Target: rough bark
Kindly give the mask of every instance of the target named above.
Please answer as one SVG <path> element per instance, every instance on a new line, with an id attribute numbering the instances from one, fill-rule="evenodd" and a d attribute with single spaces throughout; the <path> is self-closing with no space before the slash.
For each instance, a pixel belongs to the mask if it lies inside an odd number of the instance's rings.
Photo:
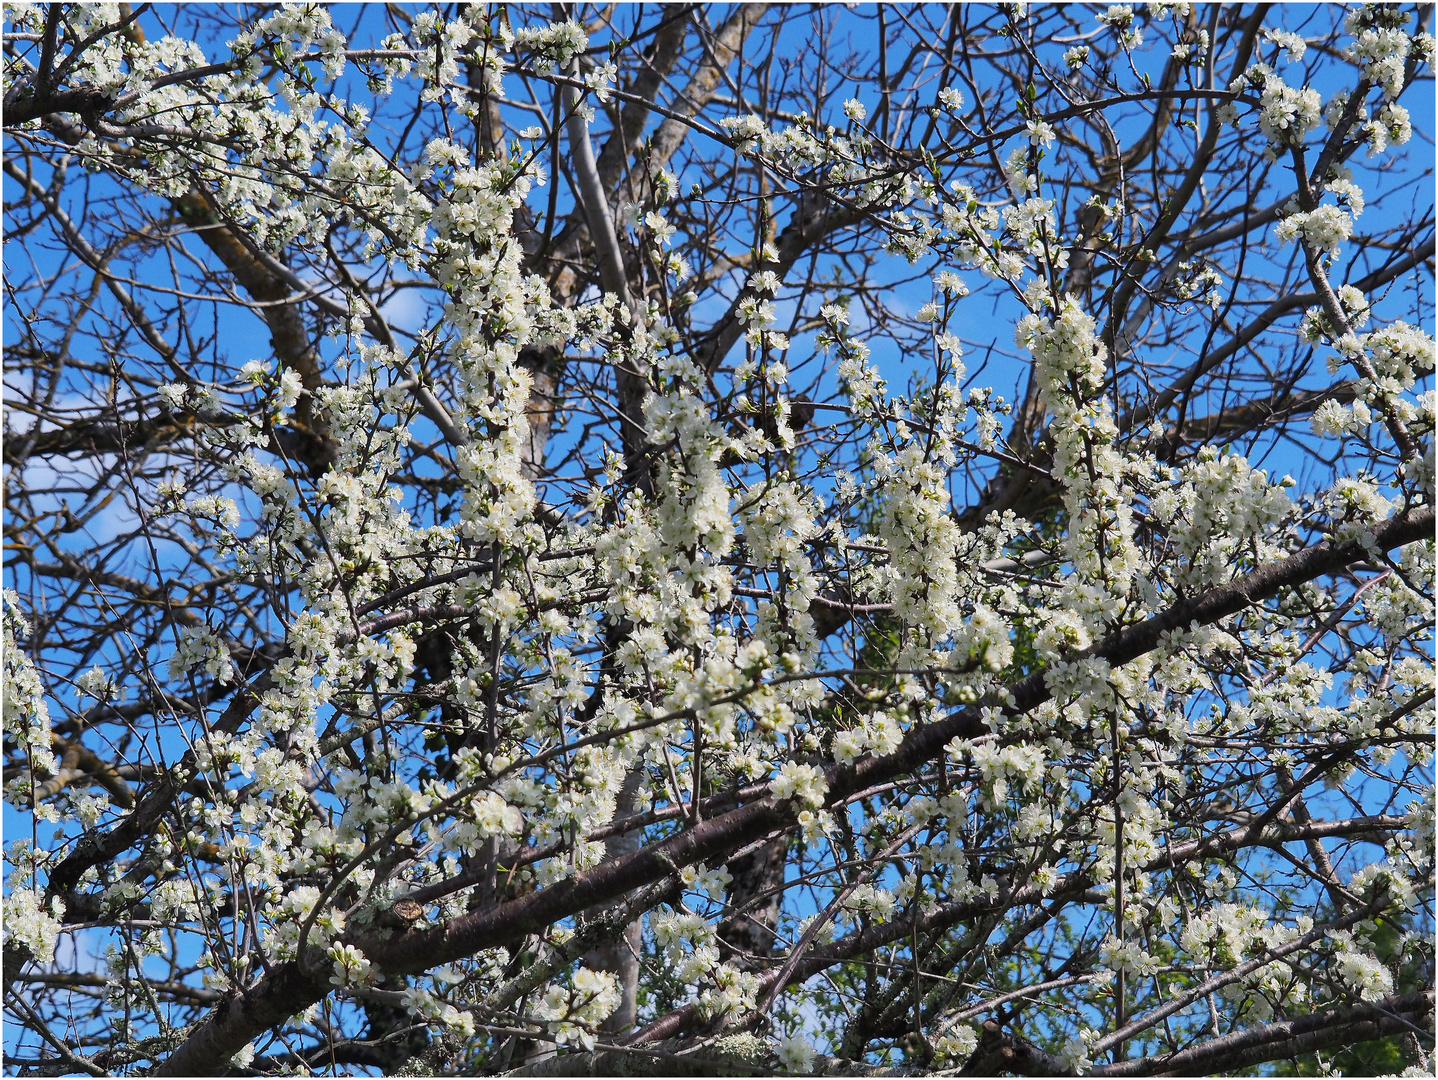
<path id="1" fill-rule="evenodd" d="M 736 957 L 742 966 L 751 967 L 770 956 L 774 948 L 790 837 L 781 834 L 728 864 L 727 869 L 733 877 L 726 900 L 729 912 L 721 923 L 718 932 L 721 961 Z"/>

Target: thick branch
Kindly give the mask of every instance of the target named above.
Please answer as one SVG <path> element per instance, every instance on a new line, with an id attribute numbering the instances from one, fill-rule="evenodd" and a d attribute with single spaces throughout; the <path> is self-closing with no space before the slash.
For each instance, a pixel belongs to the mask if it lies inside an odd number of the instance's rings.
<path id="1" fill-rule="evenodd" d="M 1308 1015 L 1239 1030 L 1170 1055 L 1148 1057 L 1096 1067 L 1091 1076 L 1214 1075 L 1230 1073 L 1262 1063 L 1376 1039 L 1425 1026 L 1434 1012 L 1435 992 L 1431 989 L 1414 993 L 1391 996 L 1378 1001 L 1322 1010 Z"/>

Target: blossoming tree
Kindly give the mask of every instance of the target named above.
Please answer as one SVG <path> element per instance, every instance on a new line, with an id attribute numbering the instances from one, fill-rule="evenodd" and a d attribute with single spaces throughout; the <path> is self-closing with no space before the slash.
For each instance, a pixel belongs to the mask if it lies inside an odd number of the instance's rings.
<path id="1" fill-rule="evenodd" d="M 1431 1069 L 1433 1001 L 1433 142 L 1428 8 L 1151 5 L 1135 7 L 405 6 L 6 5 L 5 14 L 5 1062 L 19 1075 L 89 1074 L 958 1072 L 1204 1074 L 1378 1048 L 1394 1068 Z"/>

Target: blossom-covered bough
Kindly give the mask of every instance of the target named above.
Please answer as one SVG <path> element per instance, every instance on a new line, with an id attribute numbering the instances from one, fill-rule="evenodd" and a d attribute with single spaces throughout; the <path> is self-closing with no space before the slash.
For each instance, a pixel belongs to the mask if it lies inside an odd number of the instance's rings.
<path id="1" fill-rule="evenodd" d="M 1433 1047 L 1433 264 L 1431 8 L 1188 5 L 895 7 L 151 6 L 5 6 L 5 1064 L 18 1075 L 757 1073 L 1212 1074 L 1298 1060 L 1302 1067 L 1431 1072 Z"/>

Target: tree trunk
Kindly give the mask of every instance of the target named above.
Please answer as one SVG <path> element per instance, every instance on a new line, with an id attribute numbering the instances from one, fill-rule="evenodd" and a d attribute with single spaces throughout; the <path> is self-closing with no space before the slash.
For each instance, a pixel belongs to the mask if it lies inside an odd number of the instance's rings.
<path id="1" fill-rule="evenodd" d="M 642 921 L 636 919 L 625 927 L 621 935 L 611 941 L 596 947 L 584 956 L 582 964 L 592 970 L 609 972 L 615 976 L 620 993 L 620 1004 L 601 1026 L 606 1034 L 619 1035 L 627 1033 L 634 1027 L 637 1011 L 637 996 L 642 938 Z M 627 774 L 618 800 L 616 819 L 636 813 L 636 799 L 643 777 L 642 768 L 636 767 Z M 642 837 L 642 830 L 632 830 L 609 838 L 606 842 L 606 862 L 619 859 L 638 850 Z M 621 897 L 612 903 L 591 908 L 584 913 L 586 918 L 593 918 L 625 903 Z"/>
<path id="2" fill-rule="evenodd" d="M 730 909 L 719 930 L 721 960 L 738 957 L 742 966 L 753 967 L 773 954 L 782 895 L 788 843 L 788 835 L 780 835 L 728 864 L 727 868 L 733 876 L 727 900 Z"/>

